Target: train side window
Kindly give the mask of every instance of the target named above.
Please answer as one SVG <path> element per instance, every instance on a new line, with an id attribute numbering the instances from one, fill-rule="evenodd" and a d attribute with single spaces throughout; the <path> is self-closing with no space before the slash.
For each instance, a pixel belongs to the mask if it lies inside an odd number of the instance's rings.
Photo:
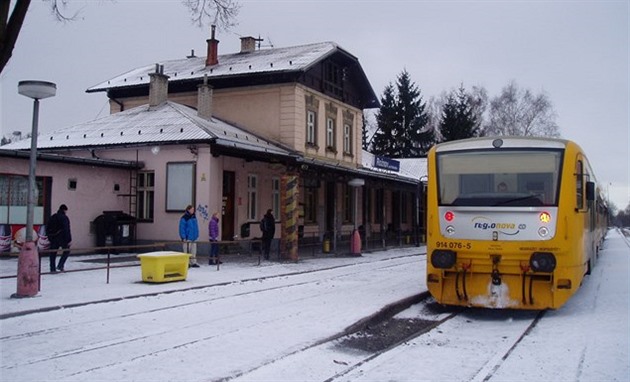
<path id="1" fill-rule="evenodd" d="M 583 164 L 581 160 L 577 160 L 576 171 L 576 208 L 581 211 L 584 207 L 584 183 Z"/>

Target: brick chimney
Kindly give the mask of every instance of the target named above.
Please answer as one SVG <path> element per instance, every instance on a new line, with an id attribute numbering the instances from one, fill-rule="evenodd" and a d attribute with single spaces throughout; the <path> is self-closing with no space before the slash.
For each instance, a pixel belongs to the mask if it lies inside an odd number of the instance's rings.
<path id="1" fill-rule="evenodd" d="M 163 74 L 163 65 L 156 64 L 156 72 L 148 74 L 150 78 L 149 97 L 149 106 L 157 106 L 167 101 L 168 94 L 168 82 L 169 76 Z"/>
<path id="2" fill-rule="evenodd" d="M 256 45 L 256 41 L 257 41 L 254 37 L 248 36 L 246 37 L 242 37 L 240 38 L 241 42 L 241 53 L 251 52 L 255 51 Z"/>
<path id="3" fill-rule="evenodd" d="M 209 66 L 218 64 L 218 46 L 219 40 L 215 40 L 215 25 L 211 25 L 211 38 L 207 40 L 207 49 L 208 49 L 206 61 L 206 66 Z"/>
<path id="4" fill-rule="evenodd" d="M 205 74 L 203 84 L 198 86 L 197 112 L 198 116 L 207 120 L 211 120 L 212 116 L 213 90 L 212 86 L 208 84 L 207 74 L 206 76 Z"/>

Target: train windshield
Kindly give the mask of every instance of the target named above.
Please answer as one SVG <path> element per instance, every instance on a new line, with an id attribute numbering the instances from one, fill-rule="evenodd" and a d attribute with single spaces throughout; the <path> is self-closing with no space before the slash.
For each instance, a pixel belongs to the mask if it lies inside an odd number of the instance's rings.
<path id="1" fill-rule="evenodd" d="M 562 150 L 541 150 L 505 150 L 448 152 L 438 153 L 437 162 L 437 176 L 439 191 L 439 204 L 445 206 L 557 206 L 562 162 Z"/>

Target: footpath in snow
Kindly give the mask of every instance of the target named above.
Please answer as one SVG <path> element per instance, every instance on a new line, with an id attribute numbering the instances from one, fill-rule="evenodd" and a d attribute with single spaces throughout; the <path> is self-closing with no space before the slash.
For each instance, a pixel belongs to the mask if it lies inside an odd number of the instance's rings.
<path id="1" fill-rule="evenodd" d="M 101 269 L 77 272 L 72 270 L 96 267 L 94 263 L 83 261 L 94 257 L 69 257 L 66 268 L 67 272 L 54 274 L 42 274 L 40 292 L 35 297 L 18 299 L 9 297 L 17 291 L 17 282 L 15 278 L 0 279 L 0 317 L 24 314 L 31 312 L 56 309 L 96 302 L 113 301 L 130 298 L 228 284 L 330 268 L 365 263 L 427 252 L 425 246 L 419 247 L 396 248 L 388 250 L 371 252 L 358 257 L 332 257 L 319 258 L 307 257 L 300 259 L 297 263 L 291 262 L 284 263 L 265 261 L 258 265 L 257 258 L 253 256 L 248 261 L 235 261 L 227 254 L 223 259 L 224 263 L 217 272 L 217 266 L 202 265 L 198 268 L 190 268 L 186 281 L 150 284 L 142 282 L 141 270 L 140 266 L 112 268 L 109 271 L 109 283 L 106 269 Z M 16 275 L 17 271 L 17 258 L 0 259 L 0 276 Z M 45 269 L 47 259 L 43 259 L 42 269 Z M 419 281 L 423 280 L 423 276 L 419 275 Z"/>

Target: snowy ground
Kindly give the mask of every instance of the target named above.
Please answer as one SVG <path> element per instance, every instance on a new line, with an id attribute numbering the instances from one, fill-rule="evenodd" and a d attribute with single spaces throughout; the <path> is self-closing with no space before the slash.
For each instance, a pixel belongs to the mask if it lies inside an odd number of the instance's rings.
<path id="1" fill-rule="evenodd" d="M 358 258 L 336 258 L 306 259 L 296 264 L 242 262 L 232 263 L 227 258 L 220 271 L 208 266 L 190 270 L 186 281 L 153 285 L 142 283 L 138 267 L 112 269 L 108 285 L 104 269 L 42 276 L 42 288 L 37 298 L 9 299 L 16 290 L 16 279 L 0 279 L 0 379 L 4 381 L 67 380 L 167 381 L 254 380 L 304 380 L 325 381 L 362 355 L 318 344 L 385 306 L 424 291 L 425 256 L 423 247 L 370 253 Z M 560 310 L 548 312 L 514 350 L 504 349 L 532 318 L 532 312 L 472 311 L 447 322 L 439 331 L 432 331 L 379 356 L 337 379 L 346 381 L 497 380 L 627 381 L 630 375 L 628 317 L 630 244 L 616 231 L 611 231 L 596 268 L 576 295 Z M 0 260 L 0 275 L 15 274 L 16 260 Z M 408 309 L 400 317 L 421 317 L 427 313 Z M 71 259 L 66 269 L 87 266 Z M 497 349 L 510 355 L 503 359 L 493 355 Z"/>

